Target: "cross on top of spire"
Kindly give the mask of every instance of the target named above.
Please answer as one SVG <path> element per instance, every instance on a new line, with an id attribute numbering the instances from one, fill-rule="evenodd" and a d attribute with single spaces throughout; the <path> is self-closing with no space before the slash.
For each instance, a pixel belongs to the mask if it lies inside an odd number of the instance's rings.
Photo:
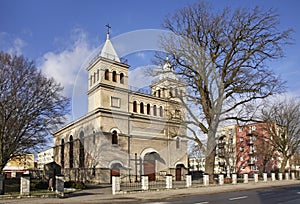
<path id="1" fill-rule="evenodd" d="M 104 25 L 106 26 L 107 30 L 106 33 L 108 38 L 109 36 L 110 30 L 111 28 L 109 24 Z"/>

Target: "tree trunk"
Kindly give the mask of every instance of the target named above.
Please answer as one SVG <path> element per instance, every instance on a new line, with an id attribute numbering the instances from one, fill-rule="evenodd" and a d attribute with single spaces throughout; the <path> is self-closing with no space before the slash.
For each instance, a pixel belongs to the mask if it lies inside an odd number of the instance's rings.
<path id="1" fill-rule="evenodd" d="M 287 162 L 287 158 L 285 157 L 284 157 L 281 164 L 280 171 L 282 173 L 284 173 Z"/>
<path id="2" fill-rule="evenodd" d="M 214 176 L 214 167 L 216 152 L 216 148 L 215 148 L 206 156 L 205 167 L 205 173 L 209 175 L 209 179 L 211 183 L 212 182 L 214 181 L 213 174 Z"/>

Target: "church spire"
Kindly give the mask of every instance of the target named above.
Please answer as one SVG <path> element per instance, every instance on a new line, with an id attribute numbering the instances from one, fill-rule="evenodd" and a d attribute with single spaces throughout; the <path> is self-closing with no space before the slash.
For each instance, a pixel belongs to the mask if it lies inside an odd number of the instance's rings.
<path id="1" fill-rule="evenodd" d="M 109 24 L 106 25 L 107 29 L 107 37 L 103 47 L 100 54 L 100 57 L 106 58 L 112 60 L 119 62 L 120 62 L 120 60 L 110 40 L 110 28 L 111 28 Z"/>

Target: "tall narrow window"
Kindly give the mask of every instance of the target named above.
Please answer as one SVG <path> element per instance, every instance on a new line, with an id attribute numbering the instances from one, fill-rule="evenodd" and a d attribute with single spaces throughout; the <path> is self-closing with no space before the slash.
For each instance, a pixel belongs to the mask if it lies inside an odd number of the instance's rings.
<path id="1" fill-rule="evenodd" d="M 176 139 L 176 149 L 179 149 L 180 147 L 180 140 L 178 136 Z"/>
<path id="2" fill-rule="evenodd" d="M 97 71 L 97 81 L 99 81 L 99 76 L 100 72 L 99 74 L 99 68 Z"/>
<path id="3" fill-rule="evenodd" d="M 144 114 L 144 105 L 142 101 L 140 104 L 140 113 Z"/>
<path id="4" fill-rule="evenodd" d="M 94 72 L 94 81 L 93 81 L 95 85 L 96 81 L 96 72 Z"/>
<path id="5" fill-rule="evenodd" d="M 60 154 L 61 160 L 60 158 L 61 162 L 61 167 L 64 168 L 64 148 L 65 150 L 64 145 L 64 139 L 62 139 L 61 142 L 61 150 Z"/>
<path id="6" fill-rule="evenodd" d="M 157 92 L 158 94 L 159 99 L 161 96 L 161 90 L 157 90 L 159 91 Z"/>
<path id="7" fill-rule="evenodd" d="M 159 109 L 160 117 L 163 117 L 163 108 L 164 107 L 160 106 L 160 111 Z"/>
<path id="8" fill-rule="evenodd" d="M 105 80 L 109 80 L 109 70 L 107 68 L 105 71 Z"/>
<path id="9" fill-rule="evenodd" d="M 178 89 L 175 89 L 175 97 L 178 97 Z"/>
<path id="10" fill-rule="evenodd" d="M 170 97 L 173 97 L 173 88 L 171 86 L 170 89 L 169 93 Z"/>
<path id="11" fill-rule="evenodd" d="M 82 167 L 80 168 L 84 167 L 84 156 L 85 152 L 84 147 L 84 135 L 83 131 L 80 132 L 79 141 L 79 167 Z"/>
<path id="12" fill-rule="evenodd" d="M 118 137 L 117 132 L 115 129 L 112 133 L 112 144 L 118 144 Z"/>
<path id="13" fill-rule="evenodd" d="M 93 144 L 97 143 L 96 142 L 96 134 L 94 129 L 93 131 Z"/>
<path id="14" fill-rule="evenodd" d="M 133 101 L 133 112 L 137 112 L 137 102 L 135 101 Z"/>
<path id="15" fill-rule="evenodd" d="M 92 74 L 90 77 L 90 86 L 92 86 L 92 81 L 93 83 L 92 78 Z"/>
<path id="16" fill-rule="evenodd" d="M 117 82 L 117 75 L 116 71 L 113 71 L 112 75 L 113 73 L 113 80 L 112 78 L 113 82 Z"/>
<path id="17" fill-rule="evenodd" d="M 156 116 L 157 116 L 157 106 L 155 104 L 153 107 L 153 115 Z"/>
<path id="18" fill-rule="evenodd" d="M 120 83 L 123 84 L 124 84 L 124 74 L 122 72 L 120 75 Z"/>
<path id="19" fill-rule="evenodd" d="M 147 114 L 150 115 L 150 111 L 151 107 L 150 109 L 150 104 L 147 104 Z"/>
<path id="20" fill-rule="evenodd" d="M 69 139 L 69 167 L 72 168 L 73 168 L 74 157 L 73 146 L 74 145 L 73 142 L 73 136 L 71 135 Z"/>

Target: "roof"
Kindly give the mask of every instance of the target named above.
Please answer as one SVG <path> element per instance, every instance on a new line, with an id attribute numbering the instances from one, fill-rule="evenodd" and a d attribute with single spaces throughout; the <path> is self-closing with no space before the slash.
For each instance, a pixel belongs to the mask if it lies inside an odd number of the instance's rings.
<path id="1" fill-rule="evenodd" d="M 109 32 L 108 34 L 107 32 L 107 37 L 104 45 L 101 51 L 100 56 L 101 57 L 113 60 L 119 62 L 120 62 L 120 60 L 110 40 Z"/>

